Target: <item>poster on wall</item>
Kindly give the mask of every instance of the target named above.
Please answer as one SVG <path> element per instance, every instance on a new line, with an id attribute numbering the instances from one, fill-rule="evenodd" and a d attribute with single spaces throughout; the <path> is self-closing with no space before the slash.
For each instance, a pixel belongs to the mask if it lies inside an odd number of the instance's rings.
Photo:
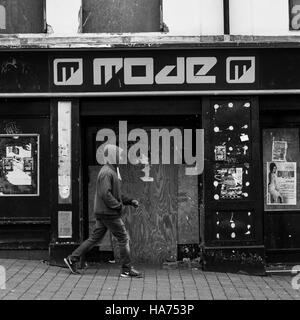
<path id="1" fill-rule="evenodd" d="M 215 181 L 217 182 L 219 190 L 219 198 L 222 199 L 240 199 L 244 197 L 243 194 L 243 168 L 241 167 L 234 167 L 230 168 L 225 168 L 217 169 L 215 173 Z"/>
<path id="2" fill-rule="evenodd" d="M 6 134 L 2 134 L 0 137 L 0 196 L 39 196 L 39 135 L 35 134 L 20 134 L 16 135 Z"/>
<path id="3" fill-rule="evenodd" d="M 267 204 L 269 205 L 273 204 L 280 205 L 297 205 L 296 180 L 296 175 L 297 177 L 296 168 L 296 162 L 267 162 Z"/>
<path id="4" fill-rule="evenodd" d="M 222 146 L 224 145 L 220 146 L 215 146 L 215 161 L 226 161 L 226 146 Z"/>
<path id="5" fill-rule="evenodd" d="M 300 160 L 299 137 L 299 129 L 295 128 L 269 128 L 263 130 L 263 160 L 264 164 L 263 168 L 264 178 L 264 209 L 267 211 L 282 211 L 283 213 L 288 211 L 300 209 L 300 191 L 297 182 L 300 178 Z"/>
<path id="6" fill-rule="evenodd" d="M 71 180 L 71 117 L 71 102 L 65 101 L 60 101 L 58 109 L 58 188 L 59 186 L 58 200 L 60 204 L 65 203 L 71 203 L 72 199 Z"/>
<path id="7" fill-rule="evenodd" d="M 61 238 L 72 238 L 72 212 L 70 211 L 59 211 L 58 214 L 58 237 Z"/>
<path id="8" fill-rule="evenodd" d="M 285 141 L 273 141 L 272 146 L 272 161 L 286 161 L 287 146 L 287 142 Z"/>

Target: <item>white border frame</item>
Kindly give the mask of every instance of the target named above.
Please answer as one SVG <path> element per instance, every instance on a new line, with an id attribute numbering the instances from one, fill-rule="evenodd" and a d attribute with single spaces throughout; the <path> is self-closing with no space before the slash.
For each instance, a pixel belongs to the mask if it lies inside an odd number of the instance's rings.
<path id="1" fill-rule="evenodd" d="M 40 134 L 28 133 L 29 134 L 23 133 L 21 134 L 0 134 L 0 138 L 3 137 L 25 136 L 28 137 L 37 137 L 37 194 L 6 194 L 0 195 L 0 197 L 36 197 L 40 196 Z"/>

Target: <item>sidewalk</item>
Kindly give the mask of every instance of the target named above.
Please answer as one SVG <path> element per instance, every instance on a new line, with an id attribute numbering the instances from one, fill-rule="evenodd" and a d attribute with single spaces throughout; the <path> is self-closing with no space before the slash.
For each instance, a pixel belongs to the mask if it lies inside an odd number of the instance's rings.
<path id="1" fill-rule="evenodd" d="M 197 269 L 186 269 L 166 270 L 155 267 L 138 266 L 145 274 L 144 279 L 129 279 L 119 278 L 119 265 L 104 264 L 96 267 L 92 266 L 83 271 L 82 275 L 71 275 L 68 269 L 51 266 L 39 261 L 0 259 L 0 264 L 6 268 L 6 290 L 0 290 L 0 300 L 10 299 L 33 300 L 89 300 L 104 299 L 115 300 L 121 299 L 128 300 L 181 300 L 185 299 L 200 300 L 235 300 L 239 299 L 274 300 L 300 300 L 300 290 L 294 290 L 291 285 L 291 276 L 273 276 L 263 277 L 224 273 L 205 272 Z"/>

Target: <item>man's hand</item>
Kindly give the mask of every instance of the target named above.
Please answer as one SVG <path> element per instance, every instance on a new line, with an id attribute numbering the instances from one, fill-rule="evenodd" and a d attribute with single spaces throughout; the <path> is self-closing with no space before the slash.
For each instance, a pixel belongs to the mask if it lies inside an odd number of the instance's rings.
<path id="1" fill-rule="evenodd" d="M 139 204 L 138 200 L 132 200 L 132 206 L 136 208 L 139 207 Z"/>

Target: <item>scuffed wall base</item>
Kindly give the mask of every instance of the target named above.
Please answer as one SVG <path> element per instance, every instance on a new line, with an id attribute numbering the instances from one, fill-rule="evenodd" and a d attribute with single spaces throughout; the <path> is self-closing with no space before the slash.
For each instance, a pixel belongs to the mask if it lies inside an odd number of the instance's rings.
<path id="1" fill-rule="evenodd" d="M 71 252 L 77 248 L 79 244 L 74 243 L 70 244 L 64 244 L 66 243 L 58 244 L 60 243 L 56 243 L 54 244 L 50 244 L 49 249 L 49 264 L 55 266 L 65 266 L 65 264 L 63 260 L 66 257 L 71 254 Z"/>
<path id="2" fill-rule="evenodd" d="M 268 264 L 285 263 L 297 265 L 300 264 L 300 249 L 295 248 L 297 249 L 288 249 L 274 250 L 270 250 L 266 251 L 266 260 Z"/>
<path id="3" fill-rule="evenodd" d="M 206 271 L 222 272 L 237 273 L 244 273 L 256 275 L 266 275 L 265 248 L 260 246 L 261 247 L 242 248 L 238 248 L 232 247 L 228 248 L 217 248 L 209 247 L 204 248 L 204 257 L 203 269 Z"/>
<path id="4" fill-rule="evenodd" d="M 45 250 L 39 250 L 31 249 L 33 250 L 27 249 L 0 249 L 0 259 L 13 259 L 32 260 L 48 260 L 49 256 L 49 253 L 47 249 Z"/>

